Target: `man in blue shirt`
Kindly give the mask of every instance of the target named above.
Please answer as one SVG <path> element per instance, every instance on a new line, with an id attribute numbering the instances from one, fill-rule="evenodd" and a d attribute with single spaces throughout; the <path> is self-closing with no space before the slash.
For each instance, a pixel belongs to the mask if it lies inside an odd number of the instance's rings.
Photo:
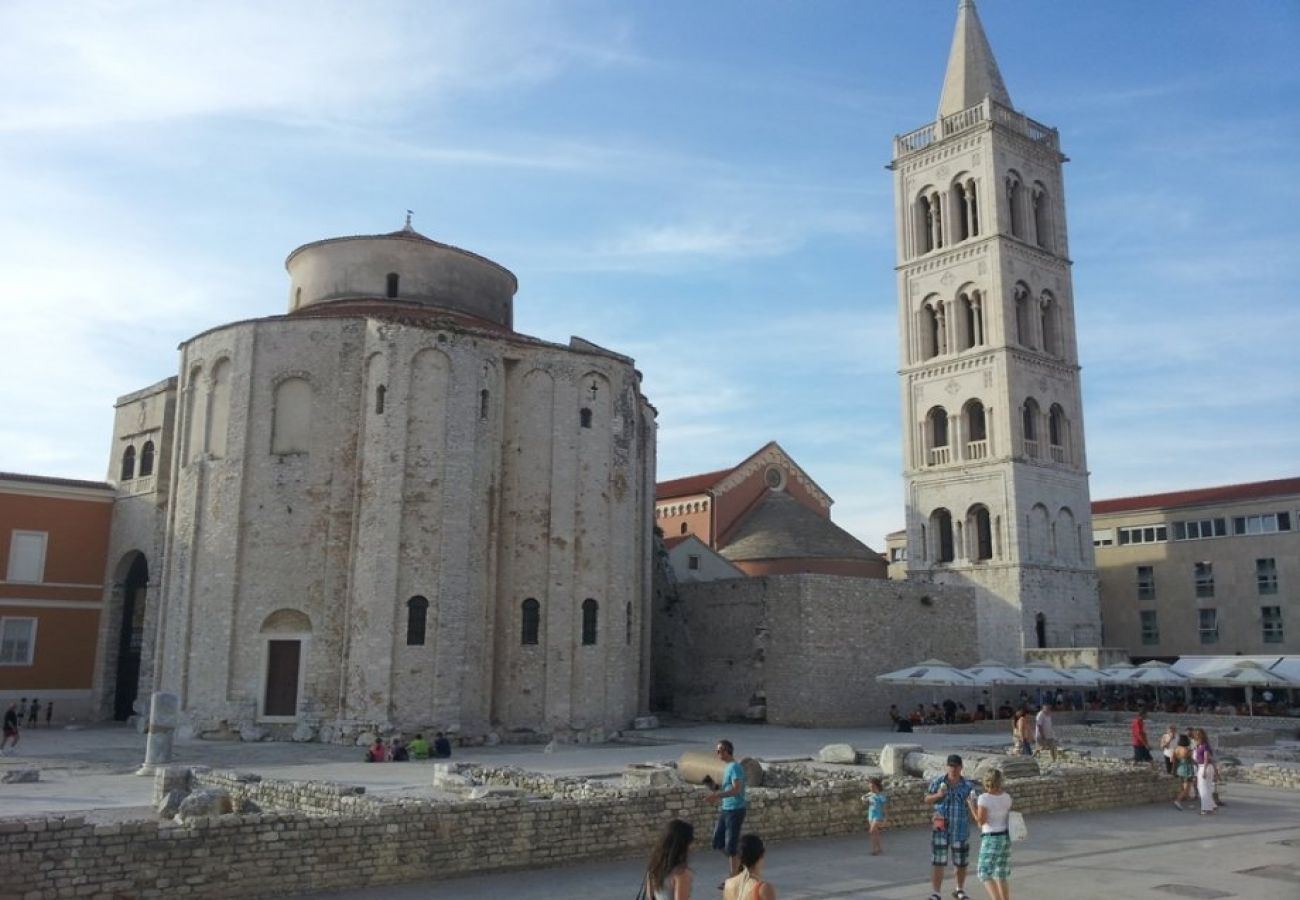
<path id="1" fill-rule="evenodd" d="M 975 791 L 974 784 L 962 776 L 963 760 L 958 754 L 947 756 L 947 772 L 930 782 L 924 801 L 933 805 L 931 850 L 932 873 L 931 878 L 933 891 L 929 900 L 942 900 L 941 892 L 944 873 L 951 853 L 956 882 L 955 900 L 970 900 L 964 889 L 969 856 L 969 824 L 971 800 Z"/>
<path id="2" fill-rule="evenodd" d="M 713 838 L 713 848 L 724 852 L 729 857 L 730 875 L 735 877 L 740 871 L 738 844 L 746 812 L 746 782 L 743 768 L 734 758 L 734 748 L 730 740 L 719 740 L 714 752 L 724 764 L 723 780 L 720 786 L 708 795 L 709 802 L 720 802 L 720 812 Z"/>

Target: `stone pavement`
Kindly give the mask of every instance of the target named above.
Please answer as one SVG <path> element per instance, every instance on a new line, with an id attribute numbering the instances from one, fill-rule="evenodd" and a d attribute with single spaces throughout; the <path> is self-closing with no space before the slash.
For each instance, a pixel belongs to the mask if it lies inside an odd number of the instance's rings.
<path id="1" fill-rule="evenodd" d="M 1212 817 L 1179 811 L 1164 803 L 1124 809 L 1029 816 L 1030 839 L 1012 848 L 1012 895 L 1018 899 L 1089 900 L 1103 898 L 1295 900 L 1300 894 L 1300 795 L 1251 785 L 1228 785 L 1227 805 Z M 886 832 L 882 857 L 870 857 L 865 835 L 769 844 L 766 875 L 777 887 L 780 900 L 828 900 L 832 898 L 871 898 L 897 900 L 928 897 L 928 832 L 920 827 Z M 353 900 L 381 895 L 390 900 L 448 900 L 477 897 L 508 897 L 512 900 L 602 900 L 634 897 L 643 860 L 601 863 L 304 896 Z M 697 898 L 713 898 L 725 867 L 720 855 L 703 849 L 693 857 Z M 973 860 L 967 890 L 974 899 L 986 896 L 975 878 Z M 954 885 L 949 871 L 943 896 L 950 898 Z M 707 847 L 707 836 L 697 836 L 697 847 Z"/>

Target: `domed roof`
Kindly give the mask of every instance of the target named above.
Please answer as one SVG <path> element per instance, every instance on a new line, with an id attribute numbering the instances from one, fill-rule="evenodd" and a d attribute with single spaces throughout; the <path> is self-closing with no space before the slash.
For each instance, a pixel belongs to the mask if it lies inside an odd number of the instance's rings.
<path id="1" fill-rule="evenodd" d="M 800 558 L 879 560 L 880 555 L 822 515 L 809 508 L 784 491 L 770 491 L 742 521 L 719 552 L 730 561 L 740 561 Z"/>

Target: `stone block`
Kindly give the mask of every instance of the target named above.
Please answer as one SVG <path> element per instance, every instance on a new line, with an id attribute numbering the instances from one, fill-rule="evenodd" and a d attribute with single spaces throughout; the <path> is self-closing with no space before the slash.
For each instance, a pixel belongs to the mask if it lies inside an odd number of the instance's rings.
<path id="1" fill-rule="evenodd" d="M 880 766 L 885 776 L 897 776 L 909 774 L 906 769 L 905 762 L 907 756 L 912 753 L 919 753 L 924 750 L 919 744 L 886 744 L 880 752 Z"/>
<path id="2" fill-rule="evenodd" d="M 823 746 L 818 753 L 818 760 L 823 763 L 846 764 L 852 765 L 856 763 L 857 757 L 856 750 L 848 743 L 836 743 Z"/>
<path id="3" fill-rule="evenodd" d="M 8 771 L 0 779 L 0 783 L 34 783 L 39 782 L 40 773 L 38 769 L 32 768 L 21 768 Z"/>
<path id="4" fill-rule="evenodd" d="M 261 727 L 251 723 L 245 723 L 240 726 L 239 733 L 240 740 L 246 742 L 259 742 L 265 740 L 268 735 L 267 730 Z"/>
<path id="5" fill-rule="evenodd" d="M 664 787 L 680 784 L 680 778 L 676 768 L 657 764 L 631 764 L 625 767 L 622 778 L 623 786 L 631 788 Z"/>
<path id="6" fill-rule="evenodd" d="M 641 730 L 656 729 L 661 727 L 657 716 L 651 715 L 647 716 L 638 716 L 633 721 L 633 728 L 636 730 Z"/>
<path id="7" fill-rule="evenodd" d="M 177 811 L 176 820 L 183 823 L 199 818 L 228 814 L 233 812 L 233 802 L 228 792 L 219 788 L 207 788 L 192 793 L 182 801 Z"/>
<path id="8" fill-rule="evenodd" d="M 176 817 L 185 798 L 187 793 L 177 790 L 172 790 L 163 795 L 156 805 L 156 809 L 160 818 L 171 819 Z"/>
<path id="9" fill-rule="evenodd" d="M 306 722 L 297 725 L 292 735 L 293 742 L 310 742 L 316 739 L 317 735 L 317 730 Z"/>

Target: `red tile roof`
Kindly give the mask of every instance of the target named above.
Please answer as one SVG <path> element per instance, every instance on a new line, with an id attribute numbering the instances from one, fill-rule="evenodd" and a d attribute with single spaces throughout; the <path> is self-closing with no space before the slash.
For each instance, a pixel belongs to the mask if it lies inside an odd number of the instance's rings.
<path id="1" fill-rule="evenodd" d="M 671 550 L 692 536 L 691 534 L 686 534 L 665 538 L 664 541 L 665 548 Z"/>
<path id="2" fill-rule="evenodd" d="M 661 482 L 656 485 L 656 499 L 661 500 L 703 493 L 734 471 L 735 467 Z"/>
<path id="3" fill-rule="evenodd" d="M 1185 507 L 1216 503 L 1264 499 L 1269 497 L 1300 493 L 1300 477 L 1153 494 L 1116 498 L 1092 502 L 1092 511 L 1094 515 L 1143 509 Z"/>

